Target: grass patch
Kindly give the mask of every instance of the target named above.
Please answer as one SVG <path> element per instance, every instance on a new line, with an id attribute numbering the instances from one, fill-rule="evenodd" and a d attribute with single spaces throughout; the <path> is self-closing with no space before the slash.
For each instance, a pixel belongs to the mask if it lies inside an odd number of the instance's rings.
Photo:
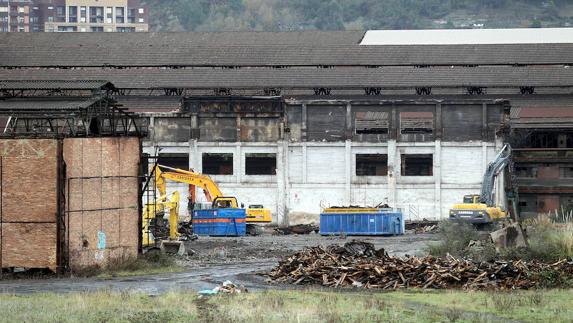
<path id="1" fill-rule="evenodd" d="M 479 239 L 479 233 L 472 224 L 461 221 L 456 221 L 444 220 L 439 223 L 439 227 L 438 234 L 440 242 L 429 245 L 427 250 L 430 255 L 437 256 L 445 256 L 447 253 L 457 257 L 466 256 L 466 249 L 469 243 Z"/>
<path id="2" fill-rule="evenodd" d="M 185 269 L 176 263 L 174 256 L 165 254 L 158 251 L 153 251 L 137 257 L 123 260 L 118 260 L 111 263 L 105 268 L 94 267 L 85 269 L 80 272 L 75 272 L 75 276 L 105 278 L 134 276 L 149 275 L 165 273 L 181 272 Z"/>
<path id="3" fill-rule="evenodd" d="M 193 292 L 172 292 L 154 297 L 133 293 L 102 292 L 69 294 L 37 294 L 21 296 L 9 295 L 0 295 L 0 310 L 3 314 L 3 321 L 50 322 L 204 322 L 208 321 L 223 322 L 368 322 L 372 321 L 395 322 L 480 322 L 514 320 L 529 322 L 547 321 L 558 322 L 568 322 L 573 315 L 573 290 L 552 290 L 522 291 L 509 293 L 495 292 L 435 291 L 402 291 L 383 293 L 321 291 L 314 290 L 289 291 L 271 291 L 234 295 L 221 295 L 201 299 Z"/>
<path id="4" fill-rule="evenodd" d="M 440 242 L 429 245 L 427 249 L 428 253 L 434 256 L 444 256 L 448 254 L 459 257 L 466 257 L 480 261 L 503 260 L 517 260 L 521 259 L 529 261 L 533 260 L 543 262 L 550 263 L 565 259 L 573 259 L 573 217 L 556 215 L 541 215 L 536 218 L 526 221 L 522 226 L 527 229 L 527 234 L 528 247 L 508 248 L 497 253 L 493 244 L 485 232 L 480 233 L 470 223 L 448 220 L 440 222 L 438 235 Z M 480 241 L 476 246 L 469 245 L 471 241 Z M 561 286 L 567 287 L 572 285 Z"/>

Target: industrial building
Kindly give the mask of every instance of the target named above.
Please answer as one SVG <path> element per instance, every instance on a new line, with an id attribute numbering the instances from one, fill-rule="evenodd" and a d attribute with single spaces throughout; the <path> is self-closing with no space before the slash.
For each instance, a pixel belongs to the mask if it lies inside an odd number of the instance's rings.
<path id="1" fill-rule="evenodd" d="M 402 209 L 407 220 L 447 218 L 449 208 L 466 194 L 479 193 L 483 172 L 504 141 L 511 143 L 514 150 L 514 181 L 519 190 L 521 211 L 527 215 L 563 208 L 570 209 L 573 196 L 573 131 L 572 59 L 573 37 L 571 29 L 502 30 L 496 35 L 487 30 L 432 31 L 264 32 L 98 34 L 0 34 L 0 80 L 71 81 L 104 80 L 114 85 L 109 95 L 124 108 L 149 120 L 149 132 L 142 151 L 150 156 L 158 154 L 161 163 L 211 174 L 227 195 L 233 195 L 246 204 L 262 204 L 272 209 L 275 222 L 282 225 L 316 220 L 321 208 L 337 205 L 375 205 L 383 203 Z M 175 188 L 187 195 L 187 186 L 171 184 Z M 17 91 L 4 91 L 4 96 L 19 96 Z M 29 43 L 35 44 L 33 51 L 23 49 Z M 67 95 L 64 88 L 53 95 Z"/>

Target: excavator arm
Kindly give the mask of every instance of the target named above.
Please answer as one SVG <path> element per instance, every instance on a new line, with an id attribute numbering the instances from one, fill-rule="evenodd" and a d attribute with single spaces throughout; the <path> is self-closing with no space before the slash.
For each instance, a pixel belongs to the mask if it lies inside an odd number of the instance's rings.
<path id="1" fill-rule="evenodd" d="M 164 191 L 161 191 L 161 187 L 165 190 L 165 180 L 170 180 L 176 182 L 189 184 L 202 188 L 208 201 L 212 202 L 218 199 L 222 199 L 223 195 L 219 187 L 209 176 L 181 169 L 173 168 L 161 165 L 156 165 L 155 167 L 156 181 L 159 192 L 163 195 Z M 232 198 L 230 207 L 236 208 L 238 207 L 236 199 Z M 163 171 L 162 169 L 171 170 L 169 171 Z"/>
<path id="2" fill-rule="evenodd" d="M 509 164 L 511 157 L 511 148 L 507 143 L 500 151 L 496 156 L 492 162 L 488 164 L 486 171 L 483 178 L 481 191 L 480 193 L 479 202 L 484 203 L 488 206 L 491 206 L 495 204 L 494 199 L 494 188 L 495 180 L 503 169 Z"/>

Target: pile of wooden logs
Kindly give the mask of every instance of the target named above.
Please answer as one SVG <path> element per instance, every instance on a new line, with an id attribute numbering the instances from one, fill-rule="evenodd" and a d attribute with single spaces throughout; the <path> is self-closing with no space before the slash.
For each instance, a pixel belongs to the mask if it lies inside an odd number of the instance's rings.
<path id="1" fill-rule="evenodd" d="M 342 246 L 314 247 L 305 249 L 283 260 L 268 275 L 273 282 L 295 284 L 316 284 L 331 287 L 357 287 L 388 290 L 412 287 L 438 289 L 455 288 L 476 290 L 481 289 L 528 289 L 538 286 L 534 273 L 549 269 L 569 271 L 573 276 L 573 264 L 562 261 L 554 264 L 528 263 L 521 261 L 482 263 L 451 257 L 440 258 L 429 256 L 421 258 L 415 257 L 404 258 L 389 256 L 383 249 L 377 250 L 369 243 L 353 241 Z"/>

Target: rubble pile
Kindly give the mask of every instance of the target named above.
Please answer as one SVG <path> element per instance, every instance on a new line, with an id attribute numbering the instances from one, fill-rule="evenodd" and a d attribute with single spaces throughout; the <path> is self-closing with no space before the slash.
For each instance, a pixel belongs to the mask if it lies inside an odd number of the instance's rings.
<path id="1" fill-rule="evenodd" d="M 495 262 L 487 263 L 455 258 L 451 256 L 440 258 L 430 256 L 424 257 L 407 257 L 403 258 L 390 256 L 382 249 L 376 250 L 371 243 L 352 241 L 343 246 L 313 247 L 305 249 L 283 260 L 268 275 L 273 282 L 295 284 L 317 284 L 329 287 L 360 287 L 370 289 L 392 290 L 408 287 L 438 289 L 454 288 L 475 290 L 484 289 L 528 289 L 536 287 L 538 283 L 534 278 L 534 273 L 550 269 L 567 271 L 573 275 L 573 264 L 563 261 L 553 264 L 529 263 L 522 261 Z"/>

